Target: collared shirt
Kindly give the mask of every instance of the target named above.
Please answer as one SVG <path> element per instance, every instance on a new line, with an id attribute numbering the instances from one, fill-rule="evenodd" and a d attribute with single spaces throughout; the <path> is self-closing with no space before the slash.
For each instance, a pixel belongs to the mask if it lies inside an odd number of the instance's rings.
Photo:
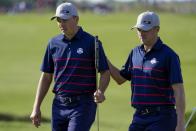
<path id="1" fill-rule="evenodd" d="M 53 91 L 55 94 L 59 94 L 63 95 L 68 96 L 78 95 L 86 93 L 90 93 L 92 94 L 96 89 L 96 81 L 95 58 L 95 38 L 91 35 L 86 32 L 81 28 L 80 28 L 76 35 L 70 40 L 66 39 L 63 34 L 61 34 L 51 39 L 48 44 L 42 64 L 41 69 L 41 71 L 48 73 L 53 73 L 54 75 L 54 87 Z M 102 46 L 100 40 L 99 43 L 99 66 L 98 70 L 103 71 L 108 70 L 108 67 L 105 54 Z"/>
<path id="2" fill-rule="evenodd" d="M 183 82 L 180 65 L 180 61 L 178 55 L 170 48 L 162 42 L 160 38 L 159 38 L 153 47 L 150 51 L 146 53 L 143 45 L 138 46 L 132 50 L 125 64 L 121 70 L 121 75 L 128 80 L 131 80 L 131 88 L 132 92 L 131 103 L 133 107 L 139 108 L 145 106 L 164 106 L 162 105 L 174 106 L 175 104 L 174 91 L 173 93 L 172 85 L 176 83 L 183 83 Z"/>

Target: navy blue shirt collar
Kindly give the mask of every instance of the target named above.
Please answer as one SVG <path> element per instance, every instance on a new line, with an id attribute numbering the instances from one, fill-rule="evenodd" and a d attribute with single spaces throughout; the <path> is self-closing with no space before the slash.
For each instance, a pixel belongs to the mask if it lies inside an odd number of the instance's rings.
<path id="1" fill-rule="evenodd" d="M 162 40 L 161 40 L 159 36 L 156 42 L 152 48 L 152 50 L 160 50 L 163 44 Z M 143 43 L 140 47 L 141 50 L 144 51 L 144 46 Z"/>
<path id="2" fill-rule="evenodd" d="M 80 39 L 84 31 L 83 32 L 82 26 L 81 28 L 80 26 L 78 31 L 75 35 L 71 40 L 68 40 L 65 35 L 62 36 L 65 36 L 61 39 L 64 41 L 68 41 L 66 40 L 70 41 L 74 39 Z"/>

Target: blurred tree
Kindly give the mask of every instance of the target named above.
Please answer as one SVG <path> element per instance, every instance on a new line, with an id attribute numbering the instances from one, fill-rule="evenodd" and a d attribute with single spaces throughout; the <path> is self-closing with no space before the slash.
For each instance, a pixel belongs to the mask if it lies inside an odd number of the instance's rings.
<path id="1" fill-rule="evenodd" d="M 0 0 L 0 7 L 10 7 L 12 4 L 13 0 Z"/>

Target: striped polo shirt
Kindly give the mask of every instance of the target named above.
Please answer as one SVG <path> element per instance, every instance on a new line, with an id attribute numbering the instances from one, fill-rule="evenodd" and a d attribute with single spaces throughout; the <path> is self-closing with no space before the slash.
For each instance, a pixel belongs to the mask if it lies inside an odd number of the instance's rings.
<path id="1" fill-rule="evenodd" d="M 150 51 L 146 53 L 143 45 L 138 46 L 132 50 L 125 64 L 122 68 L 120 72 L 123 77 L 131 81 L 131 88 L 132 92 L 131 99 L 131 103 L 133 107 L 138 108 L 146 106 L 174 106 L 175 104 L 174 92 L 172 88 L 172 84 L 179 83 L 183 83 L 183 82 L 180 65 L 180 61 L 178 55 L 170 48 L 162 42 L 160 38 L 159 38 L 153 47 Z"/>
<path id="2" fill-rule="evenodd" d="M 86 94 L 90 93 L 91 95 L 96 89 L 96 81 L 95 58 L 95 39 L 93 36 L 86 32 L 80 27 L 79 31 L 76 34 L 71 40 L 66 39 L 64 35 L 62 34 L 58 35 L 50 40 L 48 44 L 42 64 L 41 69 L 42 72 L 51 73 L 55 74 L 54 75 L 54 85 L 53 92 L 56 94 L 67 96 Z M 99 42 L 99 67 L 98 72 L 108 70 L 108 67 L 105 54 L 100 41 Z"/>

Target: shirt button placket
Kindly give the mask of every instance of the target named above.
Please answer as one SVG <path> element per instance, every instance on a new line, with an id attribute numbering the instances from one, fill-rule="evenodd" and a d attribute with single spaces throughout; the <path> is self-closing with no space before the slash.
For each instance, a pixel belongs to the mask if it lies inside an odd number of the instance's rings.
<path id="1" fill-rule="evenodd" d="M 143 71 L 144 64 L 146 60 L 146 59 L 145 55 L 143 58 L 142 65 L 142 69 Z"/>
<path id="2" fill-rule="evenodd" d="M 68 42 L 68 50 L 70 50 L 70 48 L 71 42 Z"/>

